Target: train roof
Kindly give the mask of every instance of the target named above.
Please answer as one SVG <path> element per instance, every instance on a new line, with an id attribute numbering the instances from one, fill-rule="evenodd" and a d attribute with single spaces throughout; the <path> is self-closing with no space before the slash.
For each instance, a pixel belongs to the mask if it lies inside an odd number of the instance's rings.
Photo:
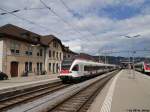
<path id="1" fill-rule="evenodd" d="M 108 64 L 100 63 L 89 60 L 77 59 L 76 59 L 72 62 L 75 64 L 82 64 L 91 65 L 104 66 L 114 66 L 116 65 Z"/>
<path id="2" fill-rule="evenodd" d="M 150 64 L 150 62 L 143 61 L 141 62 L 135 63 L 135 65 L 146 64 Z"/>

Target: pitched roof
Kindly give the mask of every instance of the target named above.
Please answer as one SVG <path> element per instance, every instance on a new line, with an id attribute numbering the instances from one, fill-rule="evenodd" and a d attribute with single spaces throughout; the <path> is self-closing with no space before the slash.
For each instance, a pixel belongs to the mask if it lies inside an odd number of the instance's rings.
<path id="1" fill-rule="evenodd" d="M 56 37 L 53 35 L 48 35 L 42 36 L 33 32 L 27 30 L 11 24 L 7 24 L 5 25 L 0 27 L 0 37 L 6 37 L 11 39 L 23 41 L 34 44 L 39 44 L 45 46 L 49 46 L 50 43 L 54 40 L 58 42 L 62 47 L 62 49 L 64 49 L 63 44 L 62 46 L 61 40 Z"/>
<path id="2" fill-rule="evenodd" d="M 52 42 L 52 39 L 53 41 L 55 37 L 52 35 L 45 35 L 47 36 L 43 36 L 40 38 L 42 43 L 44 43 L 48 45 L 48 44 Z"/>
<path id="3" fill-rule="evenodd" d="M 23 41 L 25 41 L 31 43 L 44 45 L 44 44 L 40 42 L 40 35 L 37 34 L 32 32 L 19 27 L 11 24 L 7 24 L 5 25 L 0 27 L 0 33 L 1 35 L 5 35 L 9 38 L 18 40 Z"/>
<path id="4" fill-rule="evenodd" d="M 47 35 L 45 36 L 41 36 L 40 38 L 41 42 L 45 44 L 45 45 L 49 45 L 53 40 L 58 41 L 56 42 L 60 43 L 61 46 L 63 47 L 63 46 L 60 39 L 59 39 L 53 35 Z"/>
<path id="5" fill-rule="evenodd" d="M 24 36 L 22 35 L 25 34 L 30 35 L 32 37 L 37 37 L 41 36 L 37 34 L 27 30 L 11 24 L 7 24 L 1 27 L 0 28 L 0 33 L 3 33 L 15 36 L 20 37 Z"/>

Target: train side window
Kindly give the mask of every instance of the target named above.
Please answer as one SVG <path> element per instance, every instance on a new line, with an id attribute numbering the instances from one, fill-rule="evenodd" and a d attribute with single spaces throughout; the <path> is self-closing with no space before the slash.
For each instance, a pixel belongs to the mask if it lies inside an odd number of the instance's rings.
<path id="1" fill-rule="evenodd" d="M 100 66 L 99 69 L 104 69 L 105 67 L 104 66 Z"/>
<path id="2" fill-rule="evenodd" d="M 79 66 L 77 65 L 75 65 L 72 70 L 73 71 L 78 71 L 79 70 Z"/>
<path id="3" fill-rule="evenodd" d="M 84 66 L 84 71 L 90 71 L 91 67 L 92 66 Z"/>

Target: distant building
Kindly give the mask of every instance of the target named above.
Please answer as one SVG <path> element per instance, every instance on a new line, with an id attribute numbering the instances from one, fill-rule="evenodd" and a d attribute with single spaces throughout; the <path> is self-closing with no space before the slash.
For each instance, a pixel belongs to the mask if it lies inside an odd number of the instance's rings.
<path id="1" fill-rule="evenodd" d="M 91 55 L 84 53 L 80 53 L 77 58 L 79 58 L 89 60 L 96 61 L 96 59 Z"/>
<path id="2" fill-rule="evenodd" d="M 0 71 L 4 72 L 5 73 L 10 77 L 15 77 L 24 75 L 27 71 L 28 73 L 28 75 L 32 75 L 41 74 L 45 71 L 49 74 L 53 73 L 57 73 L 62 60 L 63 60 L 63 54 L 62 50 L 63 48 L 62 44 L 60 40 L 54 36 L 50 35 L 46 36 L 42 36 L 37 34 L 21 28 L 14 25 L 8 24 L 1 27 L 0 28 Z"/>
<path id="3" fill-rule="evenodd" d="M 63 46 L 63 59 L 66 60 L 66 59 L 69 60 L 74 59 L 78 54 L 69 49 L 69 47 Z"/>

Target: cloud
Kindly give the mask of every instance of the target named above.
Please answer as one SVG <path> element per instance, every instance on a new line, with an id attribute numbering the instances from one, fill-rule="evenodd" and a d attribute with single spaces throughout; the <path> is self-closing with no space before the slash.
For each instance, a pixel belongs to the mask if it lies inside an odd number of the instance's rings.
<path id="1" fill-rule="evenodd" d="M 126 35 L 133 36 L 138 34 L 142 35 L 134 45 L 135 49 L 144 49 L 145 45 L 145 40 L 149 43 L 150 27 L 150 13 L 149 15 L 150 9 L 147 0 L 89 0 L 63 0 L 71 10 L 69 11 L 64 7 L 60 0 L 43 0 L 46 4 L 52 8 L 52 10 L 56 12 L 61 18 L 61 19 L 52 13 L 48 9 L 36 10 L 23 10 L 15 14 L 22 17 L 37 23 L 37 25 L 32 24 L 28 22 L 21 20 L 13 16 L 8 14 L 6 15 L 0 16 L 0 25 L 3 25 L 9 23 L 15 24 L 19 26 L 37 33 L 44 35 L 51 34 L 55 35 L 62 40 L 65 45 L 70 46 L 71 49 L 77 52 L 83 51 L 94 55 L 97 54 L 99 49 L 107 50 L 111 49 L 116 50 L 127 50 L 131 49 L 130 43 L 131 44 L 130 40 L 123 37 Z M 1 2 L 0 7 L 8 10 L 9 11 L 16 9 L 33 8 L 44 7 L 39 0 L 20 0 L 22 1 L 16 0 L 6 0 Z M 108 16 L 113 12 L 107 12 L 103 10 L 106 8 L 126 7 L 126 6 L 131 8 L 131 10 L 138 9 L 138 12 L 128 13 L 126 13 L 126 17 L 121 16 L 121 14 L 117 15 L 119 19 L 114 19 L 116 15 Z M 69 24 L 64 23 L 63 20 L 67 21 Z M 122 11 L 127 12 L 126 8 Z M 116 54 L 119 55 L 125 55 L 123 54 Z M 2 12 L 4 11 L 0 11 L 0 13 Z M 113 13 L 118 14 L 116 12 Z M 145 46 L 148 47 L 148 45 Z M 139 45 L 140 42 L 140 47 Z"/>

